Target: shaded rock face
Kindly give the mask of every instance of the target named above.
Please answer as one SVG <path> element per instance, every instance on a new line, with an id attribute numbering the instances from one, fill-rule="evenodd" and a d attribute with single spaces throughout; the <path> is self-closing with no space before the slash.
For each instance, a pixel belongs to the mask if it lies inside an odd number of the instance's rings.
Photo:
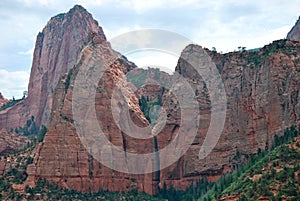
<path id="1" fill-rule="evenodd" d="M 163 94 L 169 84 L 168 83 L 171 78 L 171 75 L 158 69 L 153 68 L 143 69 L 139 68 L 135 68 L 126 75 L 128 79 L 128 81 L 132 83 L 136 87 L 135 92 L 136 96 L 140 99 L 143 95 L 148 101 L 152 101 L 158 98 L 158 96 Z"/>
<path id="2" fill-rule="evenodd" d="M 140 191 L 144 191 L 151 194 L 156 192 L 155 187 L 158 186 L 152 174 L 136 175 L 124 174 L 111 169 L 101 164 L 88 153 L 85 146 L 81 142 L 74 124 L 74 119 L 72 111 L 72 96 L 74 87 L 74 83 L 79 70 L 90 68 L 92 66 L 99 68 L 103 65 L 109 66 L 99 82 L 98 88 L 95 96 L 97 116 L 101 127 L 107 138 L 116 146 L 128 152 L 137 153 L 143 153 L 152 152 L 154 147 L 152 139 L 143 141 L 132 138 L 120 131 L 115 122 L 130 118 L 139 126 L 144 127 L 148 125 L 147 121 L 144 117 L 138 105 L 138 100 L 131 89 L 126 80 L 121 81 L 124 77 L 126 72 L 133 67 L 128 61 L 118 55 L 113 51 L 108 43 L 99 36 L 95 35 L 87 47 L 82 51 L 79 62 L 70 72 L 68 76 L 66 76 L 60 81 L 55 90 L 51 122 L 43 143 L 39 145 L 36 150 L 34 163 L 28 166 L 28 178 L 27 183 L 32 185 L 39 178 L 45 178 L 50 181 L 57 182 L 62 186 L 84 192 L 104 190 L 115 191 L 129 191 L 136 188 Z M 111 103 L 111 98 L 118 82 L 121 82 L 121 87 L 116 90 L 117 98 Z M 126 113 L 121 112 L 124 105 L 128 105 L 130 112 L 130 116 Z M 113 107 L 117 116 L 116 120 L 112 117 L 111 107 Z M 83 92 L 82 97 L 89 97 L 88 92 Z M 87 114 L 83 113 L 81 115 L 85 116 Z M 114 158 L 117 163 L 118 159 Z"/>
<path id="3" fill-rule="evenodd" d="M 28 98 L 22 102 L 0 114 L 1 127 L 4 118 L 6 127 L 12 127 L 16 124 L 21 124 L 27 116 L 34 115 L 41 124 L 46 124 L 51 113 L 51 118 L 45 138 L 35 151 L 34 164 L 28 166 L 28 178 L 27 183 L 32 185 L 40 178 L 45 178 L 50 181 L 57 182 L 62 186 L 86 192 L 102 190 L 119 191 L 128 191 L 134 188 L 152 194 L 165 183 L 180 189 L 184 189 L 194 181 L 206 175 L 210 181 L 214 181 L 221 175 L 235 168 L 237 162 L 233 159 L 237 152 L 244 154 L 251 154 L 256 153 L 258 149 L 270 149 L 274 135 L 282 133 L 283 129 L 295 123 L 300 113 L 299 96 L 300 62 L 299 43 L 290 41 L 276 42 L 256 53 L 236 52 L 222 55 L 214 52 L 208 52 L 217 66 L 225 85 L 227 96 L 227 116 L 224 129 L 218 144 L 207 158 L 199 161 L 198 154 L 210 122 L 210 102 L 208 92 L 202 79 L 185 60 L 184 55 L 199 54 L 203 50 L 199 46 L 191 45 L 184 50 L 176 68 L 177 72 L 187 79 L 193 88 L 199 104 L 201 118 L 198 133 L 189 150 L 175 163 L 157 173 L 141 175 L 131 175 L 118 172 L 110 169 L 101 164 L 91 156 L 81 142 L 75 127 L 72 111 L 72 98 L 74 83 L 79 70 L 104 63 L 110 66 L 100 81 L 95 95 L 97 117 L 106 136 L 115 146 L 132 153 L 152 153 L 156 146 L 161 149 L 170 143 L 180 128 L 181 114 L 176 97 L 169 93 L 165 93 L 163 99 L 163 106 L 169 115 L 165 127 L 157 137 L 157 145 L 151 140 L 138 140 L 124 134 L 117 126 L 111 112 L 112 105 L 119 121 L 130 118 L 139 126 L 146 127 L 148 123 L 138 105 L 138 96 L 127 82 L 123 81 L 117 92 L 117 98 L 111 103 L 110 99 L 116 84 L 123 79 L 125 73 L 134 68 L 132 64 L 112 50 L 101 29 L 84 9 L 76 5 L 69 13 L 57 16 L 52 19 L 37 39 L 32 72 L 30 81 Z M 154 98 L 162 89 L 145 85 L 138 93 Z M 130 117 L 121 110 L 126 104 L 130 107 Z M 88 30 L 75 29 L 85 23 Z M 83 47 L 85 38 L 89 38 L 88 45 L 80 52 Z M 280 50 L 272 53 L 273 45 Z M 71 17 L 79 20 L 68 21 Z M 9 119 L 18 121 L 12 123 Z M 74 38 L 79 40 L 70 42 Z M 159 158 L 160 162 L 165 159 Z"/>
<path id="4" fill-rule="evenodd" d="M 4 97 L 0 91 L 0 107 L 8 102 L 9 101 L 5 98 Z"/>
<path id="5" fill-rule="evenodd" d="M 30 140 L 27 137 L 23 136 L 19 136 L 13 133 L 9 133 L 6 129 L 1 129 L 0 132 L 0 156 L 6 154 L 7 154 L 25 147 Z"/>
<path id="6" fill-rule="evenodd" d="M 96 33 L 104 40 L 106 40 L 101 27 L 99 27 L 97 21 L 94 20 L 91 14 L 86 11 L 83 7 L 76 5 L 67 13 L 58 15 L 52 18 L 51 19 L 41 33 L 38 34 L 34 52 L 30 78 L 28 88 L 28 97 L 21 103 L 0 113 L 0 128 L 5 128 L 9 129 L 19 127 L 23 127 L 26 121 L 32 116 L 34 116 L 38 125 L 42 125 L 43 124 L 47 126 L 49 122 L 54 90 L 60 78 L 70 70 L 76 63 L 80 52 L 84 46 L 88 36 L 92 33 Z"/>
<path id="7" fill-rule="evenodd" d="M 253 154 L 257 153 L 258 149 L 267 150 L 271 148 L 275 134 L 282 135 L 284 129 L 296 123 L 300 113 L 300 43 L 295 41 L 288 41 L 282 40 L 265 47 L 259 52 L 254 53 L 242 52 L 244 53 L 235 52 L 222 55 L 217 53 L 207 51 L 218 68 L 224 83 L 227 96 L 227 114 L 224 129 L 218 143 L 209 156 L 202 160 L 198 160 L 198 153 L 205 137 L 210 120 L 210 104 L 209 100 L 205 98 L 207 93 L 203 84 L 203 80 L 191 66 L 186 62 L 185 58 L 192 54 L 200 54 L 202 48 L 195 45 L 190 45 L 183 51 L 182 55 L 188 55 L 180 57 L 176 70 L 179 73 L 189 81 L 198 95 L 197 99 L 201 110 L 201 116 L 199 130 L 194 142 L 182 158 L 175 164 L 161 171 L 160 185 L 162 186 L 164 182 L 171 184 L 177 188 L 183 189 L 190 184 L 194 180 L 203 176 L 207 176 L 210 181 L 215 181 L 221 175 L 236 168 L 238 162 L 234 158 L 237 153 L 244 154 Z M 173 109 L 172 121 L 168 120 L 165 128 L 159 136 L 158 141 L 159 144 L 164 144 L 166 139 L 171 139 L 174 134 L 172 132 L 180 127 L 180 116 L 176 109 L 176 102 L 171 95 L 167 95 L 164 100 L 164 104 L 165 110 Z M 278 50 L 273 52 L 274 48 Z"/>
<path id="8" fill-rule="evenodd" d="M 188 151 L 175 163 L 157 173 L 141 175 L 131 175 L 118 172 L 110 169 L 97 162 L 86 150 L 79 138 L 73 122 L 72 109 L 72 97 L 74 81 L 79 69 L 98 65 L 98 62 L 111 62 L 110 67 L 100 81 L 96 96 L 96 106 L 98 120 L 108 139 L 115 145 L 129 152 L 148 153 L 153 152 L 156 146 L 160 149 L 166 146 L 174 139 L 180 127 L 181 121 L 181 114 L 177 99 L 167 91 L 163 96 L 163 107 L 169 115 L 164 128 L 157 137 L 157 146 L 152 140 L 141 141 L 130 137 L 121 132 L 114 123 L 115 119 L 112 117 L 110 105 L 114 105 L 119 120 L 129 118 L 121 110 L 125 100 L 130 100 L 131 119 L 141 127 L 149 125 L 138 106 L 138 100 L 130 84 L 124 82 L 121 86 L 117 100 L 111 104 L 110 99 L 115 86 L 129 69 L 132 69 L 131 64 L 125 60 L 116 60 L 112 62 L 110 58 L 116 56 L 107 43 L 95 35 L 93 40 L 82 52 L 80 61 L 72 71 L 59 82 L 54 96 L 53 113 L 52 120 L 44 141 L 36 150 L 34 163 L 28 167 L 28 183 L 32 184 L 39 178 L 45 178 L 50 181 L 57 182 L 64 187 L 71 188 L 85 192 L 96 191 L 101 189 L 113 191 L 126 191 L 136 188 L 151 194 L 156 193 L 159 187 L 163 187 L 165 182 L 168 186 L 172 185 L 178 189 L 184 189 L 197 180 L 205 176 L 210 181 L 216 181 L 219 176 L 235 169 L 240 161 L 234 158 L 238 154 L 255 154 L 260 149 L 270 149 L 275 134 L 281 135 L 284 129 L 296 123 L 300 113 L 300 71 L 299 61 L 300 57 L 300 43 L 291 41 L 277 41 L 258 52 L 253 53 L 245 52 L 235 52 L 222 55 L 214 52 L 207 51 L 216 65 L 224 82 L 227 95 L 227 115 L 223 132 L 215 148 L 205 159 L 199 160 L 198 154 L 205 137 L 211 118 L 209 96 L 202 79 L 186 61 L 185 57 L 191 54 L 200 54 L 203 49 L 195 45 L 188 46 L 183 52 L 176 69 L 191 85 L 195 92 L 199 105 L 201 116 L 197 135 Z M 68 88 L 66 91 L 66 83 L 70 83 Z M 170 155 L 164 157 L 174 157 L 170 151 Z M 165 158 L 158 157 L 160 162 Z"/>
<path id="9" fill-rule="evenodd" d="M 300 41 L 300 16 L 299 18 L 294 26 L 288 34 L 287 37 L 287 39 L 291 40 Z"/>

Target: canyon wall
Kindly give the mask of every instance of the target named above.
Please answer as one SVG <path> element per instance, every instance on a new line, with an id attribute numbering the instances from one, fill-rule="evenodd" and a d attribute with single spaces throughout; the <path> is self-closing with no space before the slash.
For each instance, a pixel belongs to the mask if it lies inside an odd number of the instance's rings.
<path id="1" fill-rule="evenodd" d="M 93 33 L 97 33 L 104 41 L 106 39 L 101 27 L 99 27 L 98 22 L 94 20 L 91 14 L 86 11 L 83 7 L 76 5 L 67 13 L 60 14 L 54 17 L 48 22 L 43 31 L 39 33 L 36 40 L 30 77 L 28 88 L 28 97 L 16 105 L 0 112 L 0 128 L 5 128 L 9 130 L 12 128 L 23 127 L 28 119 L 30 119 L 34 115 L 36 122 L 39 126 L 44 125 L 48 126 L 50 119 L 54 89 L 62 76 L 69 72 L 70 69 L 74 67 L 81 51 L 89 37 Z"/>
<path id="2" fill-rule="evenodd" d="M 197 98 L 201 112 L 200 125 L 197 135 L 194 142 L 182 158 L 175 164 L 161 171 L 161 184 L 165 182 L 181 189 L 186 187 L 198 178 L 205 176 L 211 181 L 215 181 L 219 176 L 237 168 L 240 161 L 235 159 L 237 155 L 244 156 L 257 153 L 258 149 L 265 150 L 269 150 L 272 146 L 274 135 L 282 135 L 285 128 L 295 124 L 299 118 L 300 112 L 300 43 L 295 41 L 280 40 L 276 41 L 257 52 L 234 52 L 225 54 L 221 54 L 207 50 L 206 51 L 211 57 L 219 71 L 225 87 L 227 98 L 227 112 L 225 124 L 222 134 L 216 146 L 206 159 L 198 160 L 198 154 L 205 138 L 210 122 L 210 105 L 209 94 L 202 78 L 188 62 L 188 58 L 192 55 L 201 55 L 204 49 L 196 45 L 190 45 L 184 50 L 175 70 L 188 80 L 197 94 Z M 164 146 L 164 139 L 171 139 L 176 134 L 171 132 L 179 129 L 181 118 L 178 105 L 171 94 L 166 94 L 164 101 L 164 106 L 166 110 L 173 110 L 172 121 L 169 122 L 158 138 L 158 142 Z"/>
<path id="3" fill-rule="evenodd" d="M 28 167 L 28 183 L 33 184 L 38 178 L 45 178 L 49 181 L 56 182 L 65 187 L 85 192 L 104 190 L 115 191 L 128 191 L 136 189 L 152 194 L 157 192 L 157 184 L 154 174 L 125 174 L 111 169 L 101 164 L 86 150 L 92 147 L 85 147 L 80 139 L 78 132 L 74 124 L 75 119 L 72 112 L 72 97 L 75 80 L 78 75 L 78 71 L 87 69 L 91 70 L 95 67 L 104 72 L 104 74 L 100 80 L 96 94 L 92 96 L 96 101 L 95 106 L 99 123 L 105 135 L 113 145 L 132 153 L 151 153 L 154 149 L 153 138 L 145 141 L 132 138 L 119 129 L 116 123 L 121 124 L 123 119 L 132 119 L 135 123 L 141 127 L 147 127 L 148 123 L 141 111 L 138 104 L 138 100 L 126 80 L 125 73 L 135 67 L 132 64 L 112 50 L 109 43 L 104 40 L 99 35 L 95 34 L 88 45 L 82 52 L 79 61 L 74 68 L 70 71 L 68 75 L 62 78 L 55 90 L 51 122 L 43 143 L 37 148 L 34 163 Z M 111 98 L 116 87 L 116 85 L 121 82 L 121 86 L 115 93 L 117 97 L 111 104 Z M 89 93 L 87 89 L 80 94 L 81 97 L 89 97 Z M 116 122 L 112 114 L 112 107 L 120 122 Z M 128 106 L 130 113 L 124 113 L 122 109 Z M 117 164 L 119 159 L 113 154 L 113 159 Z M 85 118 L 86 113 L 78 114 Z M 136 132 L 133 128 L 129 128 L 132 133 Z M 147 165 L 152 166 L 152 162 L 149 160 Z M 135 165 L 128 162 L 126 166 Z M 80 104 L 84 104 L 89 107 L 88 103 L 84 102 Z M 102 66 L 110 66 L 107 70 Z M 89 125 L 91 129 L 96 125 Z M 88 118 L 86 123 L 90 124 Z M 104 151 L 109 151 L 109 147 Z M 134 164 L 138 166 L 143 164 Z M 127 160 L 126 154 L 124 159 Z"/>
<path id="4" fill-rule="evenodd" d="M 175 137 L 181 126 L 181 113 L 177 98 L 171 93 L 166 91 L 163 96 L 163 106 L 167 114 L 166 125 L 156 138 L 144 140 L 136 139 L 125 134 L 118 128 L 117 123 L 127 126 L 122 120 L 132 119 L 134 123 L 141 127 L 147 127 L 149 124 L 140 109 L 138 103 L 139 94 L 135 94 L 131 84 L 123 79 L 126 73 L 136 67 L 117 53 L 111 48 L 98 24 L 86 10 L 80 6 L 76 6 L 67 13 L 58 15 L 51 19 L 43 31 L 38 35 L 34 53 L 34 57 L 28 90 L 28 97 L 14 106 L 0 112 L 0 128 L 8 129 L 23 126 L 29 117 L 34 116 L 39 125 L 44 124 L 49 128 L 44 140 L 36 149 L 34 163 L 28 166 L 28 184 L 33 185 L 38 179 L 43 178 L 69 188 L 86 192 L 103 190 L 118 191 L 128 191 L 136 188 L 141 191 L 153 194 L 166 183 L 179 189 L 183 189 L 204 176 L 213 181 L 223 174 L 237 168 L 239 161 L 234 156 L 258 153 L 259 149 L 266 150 L 270 149 L 275 134 L 281 135 L 284 129 L 294 124 L 299 119 L 300 109 L 300 46 L 299 42 L 286 40 L 276 41 L 256 52 L 235 52 L 224 54 L 204 50 L 209 54 L 216 66 L 223 80 L 227 97 L 227 106 L 225 126 L 216 147 L 205 159 L 198 159 L 198 154 L 210 124 L 211 114 L 210 96 L 202 78 L 187 61 L 189 57 L 203 54 L 204 49 L 196 45 L 189 45 L 183 51 L 175 71 L 185 78 L 194 90 L 201 116 L 196 137 L 187 152 L 175 163 L 157 172 L 146 174 L 133 174 L 121 173 L 104 166 L 95 159 L 83 144 L 76 129 L 72 105 L 74 84 L 79 71 L 83 69 L 105 65 L 109 66 L 97 86 L 97 93 L 94 97 L 98 121 L 106 136 L 112 144 L 129 153 L 149 153 L 167 146 Z M 150 88 L 150 93 L 145 85 L 138 93 L 154 98 L 162 89 Z M 157 156 L 157 161 L 149 161 L 146 165 L 155 169 L 154 165 L 175 156 L 170 151 L 168 156 Z M 117 98 L 111 104 L 111 98 L 118 82 L 122 83 L 115 94 Z M 129 108 L 129 113 L 122 112 L 125 106 Z M 83 92 L 82 97 L 89 96 L 88 92 Z M 136 132 L 133 128 L 128 127 L 132 134 Z M 118 157 L 114 160 L 118 164 Z M 117 114 L 117 119 L 112 116 Z M 114 114 L 110 111 L 114 108 Z"/>

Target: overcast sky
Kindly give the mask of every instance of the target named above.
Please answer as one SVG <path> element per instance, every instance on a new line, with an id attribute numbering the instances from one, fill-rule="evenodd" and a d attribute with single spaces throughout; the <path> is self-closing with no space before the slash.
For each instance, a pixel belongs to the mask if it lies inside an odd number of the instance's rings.
<path id="1" fill-rule="evenodd" d="M 218 51 L 226 52 L 235 50 L 239 46 L 244 46 L 248 49 L 264 46 L 277 39 L 285 38 L 287 33 L 295 23 L 300 14 L 300 0 L 214 0 L 153 0 L 149 1 L 137 0 L 97 0 L 75 1 L 45 0 L 1 0 L 0 5 L 0 44 L 0 90 L 7 98 L 17 97 L 21 97 L 23 91 L 27 89 L 27 85 L 31 66 L 33 49 L 37 33 L 44 27 L 49 19 L 56 14 L 66 12 L 75 4 L 79 4 L 83 6 L 90 12 L 103 28 L 108 39 L 112 38 L 128 31 L 146 28 L 151 28 L 162 29 L 172 31 L 182 35 L 190 39 L 194 42 L 210 49 L 215 46 Z M 164 60 L 171 60 L 168 67 L 175 68 L 175 64 L 171 57 Z M 162 55 L 158 55 L 159 60 L 164 61 Z M 134 62 L 139 64 L 139 60 Z M 139 58 L 141 61 L 146 59 Z"/>

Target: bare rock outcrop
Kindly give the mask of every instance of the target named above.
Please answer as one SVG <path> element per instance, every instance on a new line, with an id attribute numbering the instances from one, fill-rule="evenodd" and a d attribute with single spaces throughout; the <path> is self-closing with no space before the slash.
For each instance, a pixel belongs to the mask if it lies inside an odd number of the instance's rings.
<path id="1" fill-rule="evenodd" d="M 131 82 L 136 88 L 135 95 L 140 99 L 143 95 L 148 101 L 152 101 L 158 98 L 159 95 L 163 95 L 164 91 L 168 88 L 171 77 L 172 76 L 167 73 L 158 69 L 160 68 L 151 68 L 145 69 L 139 68 L 135 68 L 126 75 L 129 82 Z"/>
<path id="2" fill-rule="evenodd" d="M 192 183 L 205 176 L 211 181 L 215 181 L 221 175 L 236 168 L 239 162 L 234 159 L 237 154 L 243 155 L 254 154 L 260 149 L 268 150 L 272 146 L 274 134 L 280 135 L 284 129 L 294 124 L 299 120 L 300 108 L 300 42 L 286 40 L 276 41 L 256 52 L 234 52 L 226 54 L 220 54 L 206 50 L 216 65 L 223 80 L 227 96 L 227 114 L 224 128 L 221 136 L 212 152 L 204 159 L 199 160 L 198 154 L 210 123 L 211 113 L 210 96 L 203 80 L 186 61 L 186 56 L 202 54 L 203 49 L 196 45 L 189 45 L 184 49 L 175 70 L 188 81 L 194 90 L 199 106 L 201 117 L 196 137 L 188 150 L 178 161 L 159 172 L 135 175 L 123 173 L 111 169 L 99 163 L 81 142 L 73 113 L 73 97 L 75 80 L 80 70 L 88 68 L 92 72 L 104 65 L 109 66 L 97 86 L 96 95 L 91 97 L 88 92 L 83 91 L 81 96 L 95 99 L 96 117 L 108 140 L 121 150 L 132 153 L 149 153 L 165 147 L 173 140 L 181 126 L 181 113 L 179 104 L 175 96 L 168 92 L 163 95 L 163 107 L 167 114 L 166 125 L 155 140 L 151 139 L 141 140 L 127 135 L 118 127 L 118 123 L 130 130 L 130 134 L 134 134 L 135 130 L 130 127 L 126 119 L 132 119 L 135 124 L 141 127 L 145 127 L 149 124 L 139 108 L 138 101 L 138 96 L 124 78 L 125 74 L 134 67 L 131 63 L 112 50 L 97 22 L 81 6 L 76 6 L 66 14 L 62 14 L 52 18 L 43 31 L 37 38 L 33 64 L 29 86 L 29 97 L 12 107 L 0 112 L 0 128 L 12 128 L 24 125 L 26 120 L 33 115 L 38 123 L 48 125 L 48 131 L 43 142 L 36 148 L 34 163 L 28 166 L 28 184 L 32 185 L 41 177 L 65 187 L 86 192 L 103 190 L 118 191 L 128 191 L 136 188 L 151 194 L 156 193 L 159 186 L 162 187 L 165 183 L 179 189 L 184 189 Z M 144 85 L 138 93 L 154 98 L 163 89 Z M 158 156 L 159 162 L 175 156 L 170 152 L 165 158 Z M 120 158 L 114 158 L 116 163 L 121 162 Z M 122 112 L 127 106 L 129 113 Z M 118 97 L 111 102 L 113 94 Z M 91 121 L 86 123 L 93 128 Z M 150 160 L 148 166 L 153 168 Z M 129 166 L 142 164 L 125 164 Z M 89 102 L 82 105 L 88 107 Z M 83 111 L 81 118 L 85 118 Z M 116 90 L 117 83 L 120 87 Z M 188 108 L 190 112 L 194 108 Z"/>
<path id="3" fill-rule="evenodd" d="M 148 153 L 153 151 L 153 139 L 143 140 L 135 139 L 125 134 L 118 128 L 117 124 L 127 123 L 122 121 L 127 119 L 131 119 L 138 125 L 142 127 L 148 126 L 148 122 L 143 115 L 138 105 L 138 100 L 124 78 L 125 73 L 132 67 L 130 63 L 111 49 L 110 44 L 97 35 L 94 35 L 87 47 L 83 50 L 79 61 L 73 69 L 60 81 L 55 90 L 51 122 L 43 143 L 37 148 L 34 163 L 28 167 L 28 183 L 33 184 L 38 178 L 43 178 L 53 182 L 57 182 L 62 186 L 84 192 L 96 192 L 100 190 L 119 191 L 129 191 L 135 188 L 142 191 L 152 194 L 157 192 L 157 182 L 153 178 L 153 174 L 138 174 L 138 175 L 122 173 L 111 169 L 99 163 L 87 150 L 88 148 L 84 146 L 76 129 L 74 122 L 74 117 L 72 111 L 73 91 L 76 78 L 81 70 L 96 68 L 101 71 L 103 65 L 109 66 L 100 80 L 96 94 L 93 98 L 96 100 L 95 107 L 100 125 L 107 138 L 115 146 L 132 153 Z M 121 86 L 114 94 L 118 97 L 111 102 L 116 85 L 121 82 Z M 122 112 L 124 107 L 129 107 L 130 114 Z M 83 91 L 81 97 L 89 97 L 88 91 Z M 113 160 L 118 164 L 119 159 L 112 153 Z M 117 116 L 117 120 L 112 113 L 112 107 Z M 88 107 L 89 103 L 83 102 L 82 104 Z M 143 165 L 141 164 L 128 164 L 125 165 Z M 147 165 L 153 165 L 150 160 Z M 135 132 L 133 128 L 128 128 L 133 132 Z M 84 119 L 86 114 L 82 112 L 83 117 Z M 94 125 L 89 125 L 92 129 Z"/>
<path id="4" fill-rule="evenodd" d="M 9 101 L 10 100 L 8 100 L 5 98 L 4 97 L 0 91 L 0 107 L 1 107 Z"/>
<path id="5" fill-rule="evenodd" d="M 93 19 L 92 15 L 79 5 L 76 5 L 67 13 L 60 14 L 52 18 L 47 24 L 43 31 L 38 34 L 36 41 L 28 89 L 28 97 L 17 105 L 0 112 L 0 128 L 4 128 L 8 129 L 19 127 L 23 127 L 28 119 L 32 116 L 34 116 L 38 125 L 48 125 L 50 119 L 54 90 L 60 78 L 70 70 L 76 63 L 80 53 L 88 38 L 93 33 L 97 33 L 104 41 L 106 39 L 101 27 L 99 27 L 98 22 Z"/>
<path id="6" fill-rule="evenodd" d="M 244 155 L 255 154 L 259 149 L 264 150 L 269 150 L 273 144 L 274 135 L 282 135 L 285 128 L 289 127 L 296 124 L 300 114 L 300 43 L 295 41 L 282 40 L 276 41 L 257 52 L 236 52 L 225 54 L 220 54 L 206 50 L 212 59 L 218 69 L 223 80 L 227 96 L 227 112 L 225 124 L 222 134 L 216 146 L 206 159 L 198 160 L 198 154 L 206 134 L 210 119 L 210 101 L 204 97 L 209 97 L 202 78 L 186 60 L 192 54 L 201 54 L 202 48 L 196 45 L 190 45 L 183 51 L 182 55 L 187 55 L 180 58 L 177 66 L 176 71 L 186 78 L 198 95 L 197 99 L 202 113 L 198 133 L 192 146 L 179 161 L 171 166 L 161 171 L 161 187 L 165 181 L 169 185 L 171 184 L 177 188 L 183 189 L 197 179 L 205 176 L 211 181 L 216 180 L 219 176 L 224 174 L 237 168 L 239 162 L 234 159 L 236 155 Z M 168 138 L 171 139 L 177 132 L 172 133 L 180 128 L 180 122 L 181 118 L 180 113 L 175 110 L 179 108 L 173 96 L 167 95 L 164 100 L 164 106 L 166 110 L 173 109 L 172 121 L 167 121 L 167 125 L 158 138 L 158 143 L 164 145 L 164 139 Z"/>
<path id="7" fill-rule="evenodd" d="M 287 35 L 287 39 L 291 40 L 300 41 L 300 16 L 299 18 L 294 26 Z"/>
<path id="8" fill-rule="evenodd" d="M 30 141 L 27 137 L 23 136 L 16 135 L 15 133 L 10 133 L 5 129 L 1 129 L 0 132 L 0 155 L 2 155 L 10 153 L 17 150 L 21 149 L 26 146 L 29 141 L 30 143 Z"/>

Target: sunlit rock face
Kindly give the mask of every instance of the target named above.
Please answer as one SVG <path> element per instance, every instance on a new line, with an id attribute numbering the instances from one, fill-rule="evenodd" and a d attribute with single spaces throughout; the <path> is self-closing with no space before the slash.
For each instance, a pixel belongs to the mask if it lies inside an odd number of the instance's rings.
<path id="1" fill-rule="evenodd" d="M 86 11 L 83 7 L 76 5 L 67 13 L 60 14 L 52 18 L 38 35 L 36 40 L 30 77 L 28 88 L 28 97 L 20 103 L 4 111 L 0 111 L 0 128 L 5 128 L 9 130 L 12 128 L 23 127 L 28 119 L 34 116 L 37 124 L 40 125 L 49 125 L 54 90 L 60 78 L 68 72 L 76 63 L 80 53 L 88 38 L 89 34 L 96 33 L 104 40 L 106 39 L 101 27 L 99 27 L 98 22 L 94 20 L 91 14 Z"/>

